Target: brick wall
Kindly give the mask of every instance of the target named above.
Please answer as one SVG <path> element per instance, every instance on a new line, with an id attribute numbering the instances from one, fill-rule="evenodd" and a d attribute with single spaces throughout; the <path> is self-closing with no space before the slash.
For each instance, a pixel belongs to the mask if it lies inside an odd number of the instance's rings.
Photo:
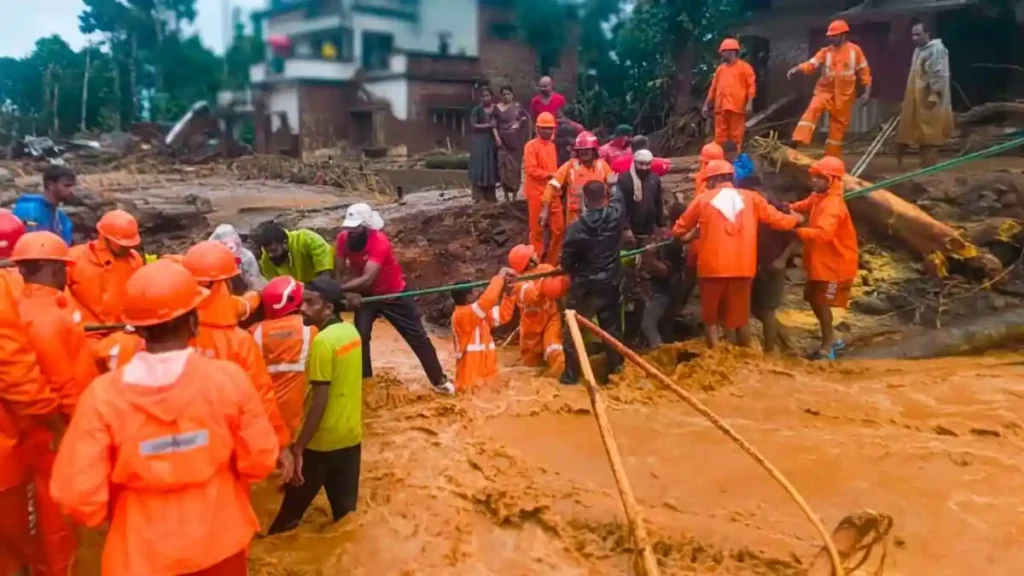
<path id="1" fill-rule="evenodd" d="M 436 122 L 431 111 L 443 109 L 449 119 L 453 122 L 463 109 L 467 118 L 469 111 L 475 104 L 472 82 L 461 83 L 417 80 L 409 82 L 409 119 L 401 127 L 402 140 L 408 147 L 410 155 L 449 145 L 456 149 L 464 148 L 465 140 L 464 130 L 460 126 L 450 123 L 446 126 Z"/>
<path id="2" fill-rule="evenodd" d="M 410 52 L 407 56 L 408 60 L 408 75 L 414 78 L 462 79 L 471 80 L 480 75 L 480 64 L 478 59 L 474 58 L 444 56 Z"/>
<path id="3" fill-rule="evenodd" d="M 300 154 L 308 154 L 320 149 L 337 147 L 340 141 L 349 139 L 349 115 L 352 90 L 341 84 L 302 83 L 299 88 L 300 124 L 299 128 Z"/>

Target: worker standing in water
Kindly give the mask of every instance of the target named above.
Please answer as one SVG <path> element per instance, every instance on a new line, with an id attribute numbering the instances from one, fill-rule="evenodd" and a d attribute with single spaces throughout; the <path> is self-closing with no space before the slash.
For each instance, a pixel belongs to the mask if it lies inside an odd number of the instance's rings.
<path id="1" fill-rule="evenodd" d="M 501 311 L 500 304 L 506 284 L 515 278 L 515 272 L 509 268 L 503 268 L 490 282 L 479 298 L 471 301 L 473 290 L 464 288 L 453 289 L 451 293 L 455 306 L 451 318 L 454 354 L 456 361 L 456 372 L 455 385 L 457 390 L 464 391 L 477 387 L 497 375 L 498 371 L 497 351 L 491 331 L 501 323 Z M 464 284 L 470 281 L 456 283 Z"/>
<path id="2" fill-rule="evenodd" d="M 59 236 L 70 246 L 73 241 L 73 226 L 70 219 L 60 206 L 74 197 L 74 188 L 76 184 L 76 173 L 66 165 L 50 164 L 43 173 L 43 190 L 41 194 L 23 194 L 18 197 L 12 208 L 12 212 L 25 224 L 27 231 L 49 231 Z"/>
<path id="3" fill-rule="evenodd" d="M 304 290 L 303 284 L 288 276 L 279 276 L 268 282 L 262 293 L 262 306 L 265 319 L 252 327 L 251 332 L 262 353 L 272 380 L 277 402 L 281 415 L 293 438 L 298 433 L 303 415 L 303 404 L 306 393 L 306 365 L 311 344 L 317 333 L 317 326 L 305 324 L 300 313 Z"/>
<path id="4" fill-rule="evenodd" d="M 850 121 L 853 107 L 857 99 L 856 92 L 858 79 L 865 89 L 859 101 L 865 103 L 870 99 L 872 83 L 871 70 L 861 48 L 849 40 L 850 26 L 844 20 L 836 20 L 829 24 L 826 34 L 826 39 L 829 45 L 819 50 L 811 59 L 787 71 L 787 79 L 798 73 L 808 75 L 821 71 L 809 105 L 795 128 L 792 137 L 795 144 L 806 145 L 810 144 L 820 116 L 826 110 L 829 114 L 829 127 L 824 154 L 838 157 L 842 156 L 844 137 Z"/>
<path id="5" fill-rule="evenodd" d="M 564 365 L 564 351 L 562 341 L 562 322 L 557 300 L 548 296 L 544 289 L 544 279 L 521 280 L 506 289 L 506 294 L 502 300 L 500 325 L 512 320 L 517 306 L 520 312 L 519 323 L 520 360 L 527 366 L 536 367 L 546 364 L 553 371 L 561 371 Z M 545 273 L 554 270 L 553 266 L 540 263 L 537 251 L 529 243 L 512 247 L 508 257 L 508 265 L 516 275 Z"/>
<path id="6" fill-rule="evenodd" d="M 98 239 L 72 247 L 70 253 L 74 265 L 69 268 L 68 290 L 79 304 L 84 322 L 91 324 L 114 324 L 123 322 L 122 315 L 125 285 L 132 274 L 143 265 L 143 258 L 136 250 L 141 242 L 137 220 L 127 212 L 119 209 L 105 212 L 96 225 Z"/>
<path id="7" fill-rule="evenodd" d="M 568 227 L 577 220 L 584 209 L 583 200 L 583 186 L 592 180 L 612 184 L 616 180 L 616 176 L 607 163 L 598 157 L 598 139 L 591 132 L 583 132 L 576 138 L 575 149 L 577 156 L 559 167 L 553 178 L 547 184 L 543 195 L 540 225 L 542 229 L 550 225 L 551 237 L 548 252 L 545 256 L 545 262 L 555 266 L 561 260 L 562 241 Z"/>
<path id="8" fill-rule="evenodd" d="M 98 374 L 90 344 L 80 323 L 81 315 L 65 292 L 68 266 L 72 264 L 68 247 L 61 238 L 49 231 L 28 232 L 17 241 L 10 259 L 16 263 L 25 284 L 18 303 L 18 311 L 26 334 L 38 361 L 43 382 L 59 397 L 62 415 L 67 421 L 73 413 L 80 395 Z M 26 430 L 26 457 L 34 478 L 33 507 L 36 513 L 36 543 L 40 552 L 32 568 L 32 574 L 69 574 L 77 547 L 74 531 L 51 498 L 48 490 L 56 451 L 55 437 L 45 426 L 37 425 Z"/>
<path id="9" fill-rule="evenodd" d="M 725 159 L 710 162 L 706 170 L 708 191 L 694 201 L 676 222 L 672 232 L 678 238 L 682 238 L 699 226 L 700 251 L 698 255 L 697 274 L 700 289 L 701 313 L 709 348 L 715 347 L 721 339 L 721 328 L 737 331 L 737 344 L 748 347 L 751 340 L 749 325 L 752 280 L 756 272 L 758 223 L 763 222 L 775 229 L 790 230 L 803 221 L 801 216 L 783 214 L 771 206 L 757 193 L 735 188 L 733 184 L 734 168 Z"/>
<path id="10" fill-rule="evenodd" d="M 556 146 L 553 140 L 556 123 L 554 116 L 548 112 L 543 112 L 537 118 L 535 125 L 537 136 L 525 144 L 523 161 L 524 171 L 524 193 L 528 210 L 529 241 L 537 254 L 544 254 L 544 229 L 541 225 L 541 215 L 544 191 L 547 184 L 553 177 L 558 168 Z"/>
<path id="11" fill-rule="evenodd" d="M 845 202 L 843 181 L 845 166 L 839 158 L 825 157 L 814 164 L 810 170 L 813 192 L 807 199 L 789 205 L 791 210 L 808 214 L 808 226 L 796 230 L 796 234 L 803 243 L 803 260 L 808 280 L 805 285 L 804 296 L 818 320 L 822 336 L 820 348 L 809 356 L 810 359 L 835 359 L 837 352 L 844 348 L 843 342 L 835 338 L 831 308 L 844 308 L 848 306 L 852 283 L 858 271 L 859 251 L 855 227 Z"/>
<path id="12" fill-rule="evenodd" d="M 922 166 L 931 166 L 937 163 L 937 148 L 948 141 L 952 134 L 954 126 L 950 87 L 949 54 L 941 39 L 932 38 L 927 27 L 921 22 L 915 22 L 911 29 L 911 37 L 915 47 L 908 76 L 897 135 L 897 163 L 901 167 L 903 157 L 908 147 L 917 145 Z"/>
<path id="13" fill-rule="evenodd" d="M 318 276 L 331 277 L 334 270 L 334 256 L 330 245 L 322 236 L 309 229 L 287 230 L 271 221 L 258 226 L 252 233 L 252 240 L 260 251 L 259 263 L 263 276 L 269 280 L 278 276 L 290 276 L 301 282 L 306 283 Z"/>
<path id="14" fill-rule="evenodd" d="M 738 147 L 742 147 L 745 130 L 746 116 L 752 112 L 754 99 L 756 95 L 756 78 L 754 70 L 749 64 L 739 58 L 740 46 L 736 38 L 725 38 L 718 49 L 722 60 L 715 72 L 703 108 L 704 117 L 710 117 L 713 112 L 714 122 L 714 142 L 724 146 L 726 142 L 732 142 Z"/>
<path id="15" fill-rule="evenodd" d="M 196 574 L 234 576 L 247 575 L 247 548 L 259 524 L 250 502 L 249 486 L 268 477 L 278 456 L 278 440 L 250 380 L 236 363 L 204 357 L 189 345 L 199 329 L 196 307 L 209 295 L 183 267 L 164 259 L 139 269 L 126 284 L 124 318 L 143 337 L 145 347 L 120 369 L 97 378 L 84 392 L 57 455 L 50 487 L 54 499 L 75 521 L 93 528 L 110 522 L 102 557 L 102 571 L 105 576 L 172 575 Z"/>
<path id="16" fill-rule="evenodd" d="M 362 344 L 359 331 L 340 317 L 345 306 L 345 294 L 334 279 L 317 278 L 304 285 L 301 313 L 305 325 L 318 327 L 318 332 L 311 344 L 306 366 L 306 376 L 309 388 L 302 427 L 289 449 L 296 463 L 295 479 L 287 485 L 281 507 L 269 530 L 270 535 L 295 529 L 321 488 L 325 490 L 335 523 L 356 509 L 360 475 L 362 430 Z"/>

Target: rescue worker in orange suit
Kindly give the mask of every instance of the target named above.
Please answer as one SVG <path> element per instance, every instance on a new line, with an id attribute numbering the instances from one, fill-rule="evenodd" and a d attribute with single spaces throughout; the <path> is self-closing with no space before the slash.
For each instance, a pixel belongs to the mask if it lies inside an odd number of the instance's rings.
<path id="1" fill-rule="evenodd" d="M 511 268 L 503 268 L 490 282 L 478 299 L 471 301 L 473 291 L 469 289 L 455 289 L 451 293 L 455 306 L 451 319 L 454 353 L 456 360 L 456 372 L 455 385 L 458 392 L 470 390 L 488 382 L 498 373 L 498 362 L 496 348 L 491 331 L 500 324 L 501 310 L 499 306 L 506 284 L 514 279 L 516 275 Z"/>
<path id="2" fill-rule="evenodd" d="M 535 126 L 538 135 L 525 144 L 523 161 L 524 173 L 524 194 L 527 200 L 529 228 L 529 241 L 538 255 L 544 253 L 544 229 L 541 224 L 541 215 L 545 188 L 558 169 L 556 146 L 553 139 L 557 125 L 554 116 L 546 111 L 538 116 Z"/>
<path id="3" fill-rule="evenodd" d="M 610 185 L 615 182 L 616 176 L 608 164 L 598 157 L 598 139 L 592 132 L 582 132 L 576 139 L 575 144 L 576 158 L 571 159 L 560 167 L 545 188 L 543 197 L 540 223 L 542 228 L 550 226 L 551 234 L 550 245 L 543 261 L 554 266 L 560 264 L 563 239 L 568 226 L 577 220 L 584 209 L 583 200 L 583 188 L 589 181 L 599 181 Z"/>
<path id="4" fill-rule="evenodd" d="M 762 222 L 775 229 L 791 230 L 804 220 L 801 216 L 783 214 L 774 208 L 759 194 L 733 187 L 734 167 L 724 159 L 710 162 L 706 171 L 708 191 L 693 201 L 684 213 L 676 222 L 672 232 L 675 237 L 682 238 L 699 226 L 700 248 L 697 265 L 697 275 L 700 288 L 701 314 L 709 347 L 715 347 L 721 338 L 720 329 L 737 330 L 737 344 L 749 346 L 751 338 L 749 324 L 752 280 L 756 272 L 756 260 L 758 223 Z"/>
<path id="5" fill-rule="evenodd" d="M 799 72 L 807 76 L 821 70 L 809 105 L 795 128 L 792 138 L 795 144 L 809 145 L 822 112 L 829 111 L 829 127 L 825 150 L 826 155 L 841 157 L 844 137 L 849 124 L 856 97 L 857 79 L 863 85 L 864 91 L 860 99 L 864 103 L 870 98 L 872 81 L 870 67 L 860 47 L 848 39 L 850 28 L 844 20 L 836 20 L 829 25 L 826 35 L 829 45 L 819 50 L 812 58 L 787 71 L 787 79 Z"/>
<path id="6" fill-rule="evenodd" d="M 41 231 L 27 233 L 17 241 L 10 258 L 18 267 L 24 282 L 18 308 L 25 333 L 36 355 L 43 381 L 58 396 L 62 416 L 71 418 L 80 395 L 98 374 L 90 344 L 80 323 L 80 314 L 69 297 L 65 293 L 67 268 L 71 264 L 68 247 L 60 237 L 50 232 Z M 56 448 L 54 435 L 45 426 L 37 425 L 26 429 L 25 457 L 31 469 L 36 486 L 43 489 L 34 491 L 33 508 L 36 512 L 37 523 L 36 544 L 39 552 L 32 566 L 32 574 L 69 574 L 77 547 L 73 529 L 50 497 L 48 490 Z"/>
<path id="7" fill-rule="evenodd" d="M 85 324 L 108 324 L 123 323 L 122 312 L 124 298 L 124 289 L 129 277 L 143 265 L 143 257 L 134 249 L 140 245 L 139 227 L 135 217 L 123 210 L 112 210 L 102 216 L 96 226 L 99 238 L 85 244 L 72 246 L 70 256 L 75 263 L 69 270 L 68 289 L 79 305 Z"/>
<path id="8" fill-rule="evenodd" d="M 269 281 L 262 292 L 262 304 L 264 320 L 254 325 L 250 330 L 261 351 L 272 381 L 279 410 L 292 438 L 297 434 L 302 423 L 306 390 L 306 364 L 311 342 L 317 333 L 317 327 L 305 325 L 300 312 L 304 290 L 303 284 L 289 276 L 279 276 Z"/>
<path id="9" fill-rule="evenodd" d="M 137 270 L 125 287 L 124 318 L 143 337 L 145 350 L 139 351 L 122 368 L 97 378 L 84 392 L 57 455 L 51 488 L 52 496 L 73 519 L 86 526 L 97 527 L 110 522 L 102 557 L 103 576 L 171 575 L 244 576 L 247 572 L 247 547 L 260 526 L 250 503 L 249 486 L 269 476 L 278 457 L 279 443 L 251 381 L 237 364 L 196 353 L 190 345 L 198 330 L 197 306 L 209 295 L 182 266 L 163 259 Z"/>
<path id="10" fill-rule="evenodd" d="M 709 117 L 713 111 L 714 119 L 714 141 L 721 146 L 731 140 L 741 149 L 745 130 L 746 115 L 751 113 L 756 91 L 756 79 L 754 69 L 746 62 L 739 58 L 740 45 L 735 38 L 727 38 L 721 43 L 719 51 L 723 62 L 716 69 L 703 109 L 704 116 Z"/>
<path id="11" fill-rule="evenodd" d="M 564 366 L 564 351 L 562 343 L 562 329 L 560 312 L 556 300 L 546 296 L 543 290 L 543 279 L 522 280 L 508 287 L 501 303 L 500 324 L 510 322 L 518 306 L 520 314 L 519 327 L 520 356 L 522 361 L 526 366 L 537 367 L 546 364 L 552 372 L 562 370 Z M 509 267 L 518 275 L 551 272 L 555 267 L 540 263 L 537 252 L 532 245 L 523 244 L 515 247 L 510 251 L 508 258 Z"/>
<path id="12" fill-rule="evenodd" d="M 681 238 L 682 243 L 687 244 L 685 266 L 682 282 L 679 288 L 678 300 L 677 305 L 680 310 L 685 307 L 697 285 L 697 265 L 699 249 L 699 231 L 695 228 L 685 237 Z M 699 157 L 700 162 L 698 171 L 694 175 L 694 194 L 691 204 L 701 197 L 706 190 L 707 167 L 710 162 L 716 160 L 725 160 L 724 149 L 714 141 L 702 147 Z M 677 194 L 677 199 L 681 200 Z"/>
<path id="13" fill-rule="evenodd" d="M 834 337 L 832 308 L 846 308 L 849 303 L 851 285 L 857 274 L 859 257 L 856 230 L 845 202 L 843 181 L 845 166 L 839 158 L 825 157 L 814 164 L 810 171 L 814 191 L 808 198 L 790 205 L 790 210 L 808 214 L 808 225 L 795 231 L 803 245 L 803 260 L 808 280 L 805 285 L 804 298 L 809 303 L 819 322 L 822 336 L 820 349 L 810 355 L 810 359 L 834 359 L 845 345 Z"/>
<path id="14" fill-rule="evenodd" d="M 30 457 L 32 451 L 27 432 L 36 426 L 44 426 L 53 433 L 64 429 L 59 413 L 59 400 L 41 376 L 34 351 L 28 340 L 19 314 L 16 296 L 23 288 L 17 269 L 8 267 L 0 275 L 0 512 L 0 575 L 27 574 L 30 566 L 40 558 L 36 536 L 39 528 L 38 516 L 30 519 L 30 510 L 36 509 L 35 495 L 48 490 L 46 485 L 37 485 Z M 9 211 L 0 209 L 0 259 L 7 260 L 26 227 Z"/>

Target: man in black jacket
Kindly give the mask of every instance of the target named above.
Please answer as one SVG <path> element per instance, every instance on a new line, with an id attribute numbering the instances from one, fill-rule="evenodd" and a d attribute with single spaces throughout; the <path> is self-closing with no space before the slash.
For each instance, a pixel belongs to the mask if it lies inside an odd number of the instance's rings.
<path id="1" fill-rule="evenodd" d="M 621 330 L 620 304 L 622 271 L 619 253 L 623 232 L 623 198 L 616 188 L 612 190 L 610 202 L 606 183 L 592 180 L 584 185 L 583 192 L 586 211 L 568 227 L 562 249 L 561 266 L 570 276 L 572 283 L 567 306 L 583 317 L 590 318 L 596 314 L 600 326 L 612 336 L 619 339 Z M 579 373 L 579 356 L 568 329 L 563 325 L 563 343 L 565 355 L 565 368 L 560 380 L 561 384 L 576 384 Z M 616 373 L 621 370 L 623 358 L 610 347 L 606 347 L 609 373 Z"/>

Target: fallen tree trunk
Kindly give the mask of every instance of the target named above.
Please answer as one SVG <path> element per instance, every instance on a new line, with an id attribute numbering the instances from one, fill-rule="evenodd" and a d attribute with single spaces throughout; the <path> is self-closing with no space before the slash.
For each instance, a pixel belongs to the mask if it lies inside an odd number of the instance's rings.
<path id="1" fill-rule="evenodd" d="M 951 261 L 963 263 L 973 274 L 992 279 L 1001 274 L 1003 267 L 999 260 L 962 237 L 955 229 L 933 218 L 917 206 L 886 190 L 877 190 L 848 200 L 848 206 L 855 221 L 869 226 L 876 232 L 899 240 L 924 260 L 930 273 L 940 277 L 948 275 Z M 762 138 L 755 138 L 752 142 L 752 150 L 764 160 L 765 164 L 780 172 L 786 172 L 804 180 L 809 178 L 808 169 L 816 160 L 778 142 Z M 847 194 L 869 187 L 872 183 L 849 175 L 843 177 Z"/>
<path id="2" fill-rule="evenodd" d="M 1024 308 L 980 318 L 959 326 L 930 330 L 919 335 L 893 343 L 851 351 L 846 354 L 846 358 L 875 359 L 921 359 L 950 356 L 977 354 L 1024 340 Z"/>

